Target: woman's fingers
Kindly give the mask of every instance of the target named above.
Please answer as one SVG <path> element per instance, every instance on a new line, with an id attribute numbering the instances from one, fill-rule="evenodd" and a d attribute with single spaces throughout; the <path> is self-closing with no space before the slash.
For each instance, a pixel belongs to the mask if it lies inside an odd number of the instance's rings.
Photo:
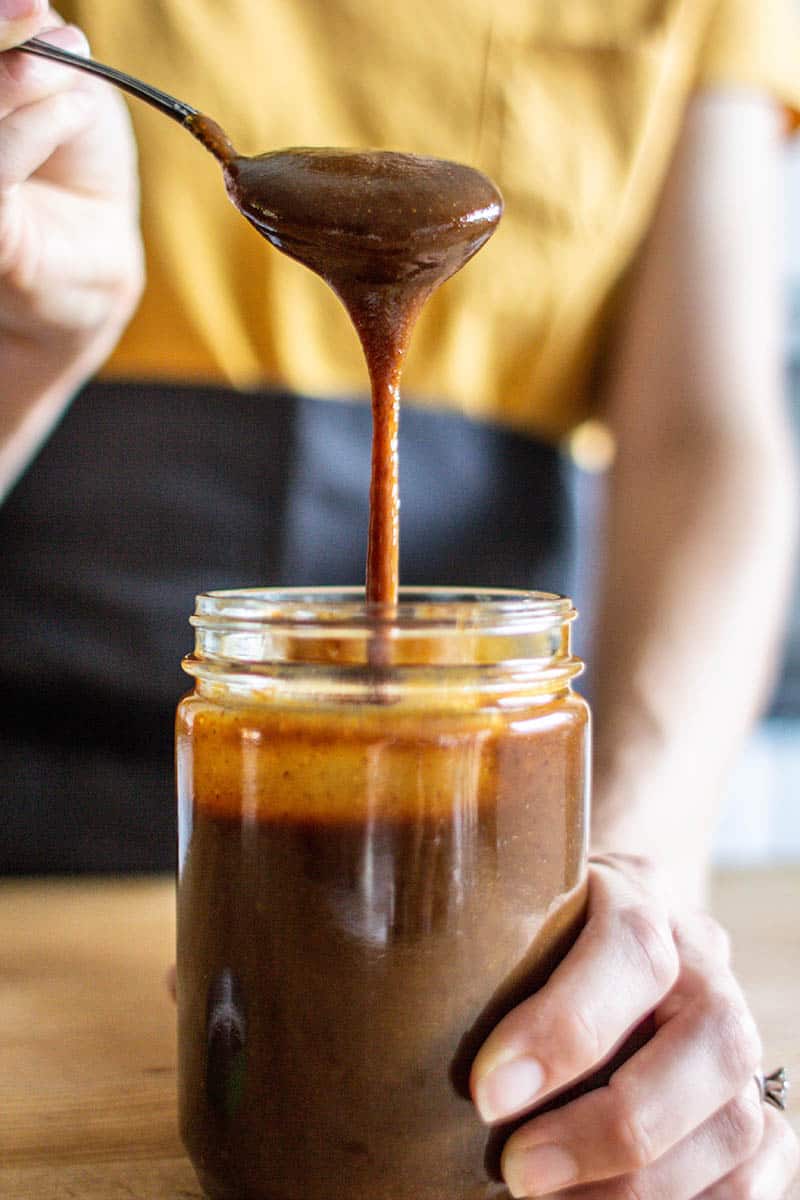
<path id="1" fill-rule="evenodd" d="M 758 1089 L 752 1081 L 761 1059 L 760 1040 L 741 994 L 731 980 L 730 991 L 703 993 L 685 1007 L 613 1075 L 608 1085 L 595 1090 L 560 1109 L 537 1117 L 510 1137 L 504 1153 L 503 1170 L 509 1183 L 543 1178 L 539 1164 L 560 1160 L 570 1165 L 574 1182 L 597 1181 L 646 1169 L 704 1124 L 712 1115 L 749 1089 L 755 1098 Z M 545 1179 L 543 1191 L 521 1191 L 514 1194 L 543 1195 L 553 1188 L 552 1180 Z"/>
<path id="2" fill-rule="evenodd" d="M 86 86 L 86 77 L 72 68 L 22 51 L 8 51 L 0 55 L 0 120 L 11 112 L 54 94 Z M 38 37 L 73 53 L 87 56 L 89 49 L 85 36 L 77 27 L 60 24 L 41 31 Z"/>
<path id="3" fill-rule="evenodd" d="M 36 34 L 48 12 L 48 0 L 0 0 L 0 51 L 10 48 Z"/>
<path id="4" fill-rule="evenodd" d="M 697 1200 L 788 1200 L 795 1193 L 789 1190 L 800 1168 L 800 1143 L 786 1120 L 774 1109 L 764 1105 L 764 1136 L 758 1152 L 736 1169 L 703 1192 Z"/>
<path id="5" fill-rule="evenodd" d="M 0 118 L 56 94 L 89 94 L 96 100 L 92 120 L 86 122 L 77 135 L 65 138 L 37 173 L 38 177 L 58 187 L 86 194 L 95 193 L 129 204 L 131 212 L 135 213 L 138 198 L 136 156 L 128 112 L 120 93 L 109 83 L 75 70 L 23 52 L 0 55 Z M 75 26 L 62 24 L 38 33 L 39 37 L 81 55 L 89 55 L 89 45 L 82 31 Z M 52 10 L 48 14 L 49 23 L 60 19 Z"/>
<path id="6" fill-rule="evenodd" d="M 95 97 L 88 91 L 73 90 L 53 95 L 17 110 L 0 121 L 0 194 L 31 178 L 64 142 L 75 136 L 91 121 L 95 108 Z"/>
<path id="7" fill-rule="evenodd" d="M 590 895 L 589 919 L 574 948 L 540 991 L 524 1002 L 499 1023 L 476 1057 L 471 1076 L 472 1092 L 480 1114 L 486 1122 L 502 1121 L 525 1111 L 543 1097 L 592 1072 L 613 1053 L 629 1034 L 663 999 L 678 978 L 679 963 L 666 910 L 628 879 L 605 867 L 594 867 Z"/>
<path id="8" fill-rule="evenodd" d="M 48 348 L 59 331 L 69 337 L 90 333 L 120 306 L 129 310 L 138 296 L 142 272 L 139 242 L 131 234 L 127 217 L 106 202 L 70 195 L 43 195 L 37 211 L 32 213 L 16 191 L 0 199 L 0 332 L 21 338 L 46 337 Z"/>
<path id="9" fill-rule="evenodd" d="M 138 235 L 135 155 L 126 110 L 115 90 L 74 70 L 21 52 L 0 53 L 0 334 L 52 340 L 53 333 L 84 336 L 134 305 L 142 285 L 142 259 Z M 61 19 L 45 6 L 43 20 L 51 26 L 38 35 L 76 53 L 88 54 L 88 44 L 80 29 L 58 23 Z M 0 33 L 3 26 L 4 0 L 0 0 Z"/>
<path id="10" fill-rule="evenodd" d="M 536 1184 L 523 1180 L 511 1190 L 515 1196 L 548 1196 L 550 1200 L 788 1200 L 793 1194 L 791 1186 L 800 1164 L 798 1142 L 787 1122 L 778 1113 L 762 1104 L 755 1088 L 751 1088 L 724 1108 L 687 1139 L 648 1169 L 601 1182 L 545 1192 L 535 1190 Z"/>
<path id="11" fill-rule="evenodd" d="M 653 1200 L 697 1200 L 701 1193 L 710 1200 L 733 1200 L 739 1193 L 716 1193 L 706 1190 L 724 1178 L 728 1179 L 748 1164 L 765 1155 L 765 1115 L 757 1088 L 752 1082 L 748 1088 L 655 1163 L 608 1180 L 582 1185 L 562 1194 L 563 1183 L 551 1188 L 542 1174 L 508 1175 L 509 1188 L 515 1197 L 557 1197 L 572 1200 Z M 782 1192 L 765 1192 L 763 1200 L 779 1200 Z M 751 1192 L 741 1192 L 742 1200 L 751 1200 Z M 788 1177 L 784 1172 L 784 1186 Z"/>
<path id="12" fill-rule="evenodd" d="M 0 193 L 28 180 L 63 145 L 86 127 L 94 110 L 94 88 L 73 70 L 23 53 L 0 54 Z M 46 31 L 43 35 L 48 41 L 79 53 L 88 53 L 88 45 L 82 33 L 76 27 L 64 26 Z"/>
<path id="13" fill-rule="evenodd" d="M 513 1196 L 546 1196 L 569 1183 L 585 1183 L 636 1175 L 640 1194 L 675 1200 L 692 1181 L 697 1187 L 684 1193 L 692 1196 L 751 1155 L 758 1146 L 763 1127 L 763 1107 L 753 1075 L 757 1066 L 757 1041 L 748 1030 L 735 1045 L 726 1009 L 711 1003 L 701 1016 L 688 1016 L 677 1032 L 678 1018 L 663 1029 L 603 1087 L 533 1121 L 511 1136 L 504 1150 L 503 1171 Z M 701 1163 L 708 1164 L 709 1174 L 699 1179 Z"/>

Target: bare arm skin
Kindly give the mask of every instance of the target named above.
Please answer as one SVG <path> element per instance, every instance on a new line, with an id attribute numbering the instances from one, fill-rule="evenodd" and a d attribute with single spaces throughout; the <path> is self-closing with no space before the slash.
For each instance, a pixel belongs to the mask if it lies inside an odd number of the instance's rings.
<path id="1" fill-rule="evenodd" d="M 138 230 L 138 200 L 134 145 L 124 105 L 110 87 L 63 67 L 13 51 L 0 54 L 0 394 L 0 499 L 10 489 L 61 415 L 75 390 L 100 366 L 113 347 L 136 305 L 143 281 L 143 259 Z M 74 51 L 87 52 L 86 40 L 74 27 L 52 28 L 61 22 L 42 0 L 30 0 L 28 16 L 6 20 L 4 0 L 0 0 L 0 52 L 45 28 L 45 36 Z"/>
<path id="2" fill-rule="evenodd" d="M 796 530 L 797 491 L 784 406 L 780 117 L 768 98 L 733 92 L 696 98 L 630 295 L 608 395 L 607 416 L 617 436 L 618 454 L 611 481 L 604 593 L 595 651 L 597 690 L 594 847 L 650 856 L 675 877 L 684 895 L 702 896 L 710 835 L 725 773 L 766 696 L 773 675 L 788 591 Z"/>

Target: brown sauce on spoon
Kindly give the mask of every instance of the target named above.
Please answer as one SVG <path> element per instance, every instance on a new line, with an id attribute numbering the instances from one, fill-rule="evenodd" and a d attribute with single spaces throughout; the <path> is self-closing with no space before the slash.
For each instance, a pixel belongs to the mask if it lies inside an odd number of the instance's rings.
<path id="1" fill-rule="evenodd" d="M 444 160 L 394 152 L 299 148 L 250 157 L 238 155 L 222 129 L 207 117 L 197 117 L 191 130 L 222 163 L 227 190 L 234 204 L 269 242 L 322 277 L 332 287 L 347 309 L 363 347 L 372 388 L 373 438 L 366 582 L 366 600 L 393 605 L 398 601 L 399 481 L 398 466 L 399 382 L 413 326 L 428 296 L 475 254 L 495 230 L 502 213 L 502 198 L 490 179 L 473 168 Z"/>

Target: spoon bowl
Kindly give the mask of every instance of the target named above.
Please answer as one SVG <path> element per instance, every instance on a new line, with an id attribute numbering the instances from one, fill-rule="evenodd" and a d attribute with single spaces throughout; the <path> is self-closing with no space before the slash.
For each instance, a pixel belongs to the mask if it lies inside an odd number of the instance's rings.
<path id="1" fill-rule="evenodd" d="M 233 202 L 262 235 L 276 247 L 333 282 L 339 274 L 381 285 L 433 275 L 438 284 L 462 266 L 492 233 L 503 204 L 493 183 L 471 167 L 445 160 L 397 152 L 299 147 L 252 157 L 236 156 L 224 165 L 225 182 Z"/>

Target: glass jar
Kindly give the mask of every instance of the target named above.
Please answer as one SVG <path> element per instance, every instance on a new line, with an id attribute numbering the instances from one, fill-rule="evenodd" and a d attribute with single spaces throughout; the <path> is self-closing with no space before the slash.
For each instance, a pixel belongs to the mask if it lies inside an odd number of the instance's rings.
<path id="1" fill-rule="evenodd" d="M 184 664 L 197 683 L 177 711 L 179 817 L 178 972 L 180 1121 L 185 1144 L 209 1196 L 229 1200 L 478 1200 L 506 1195 L 497 1167 L 502 1134 L 486 1132 L 469 1101 L 468 1075 L 475 1052 L 498 1019 L 540 984 L 577 935 L 585 900 L 589 709 L 570 684 L 582 666 L 570 653 L 571 602 L 543 593 L 404 589 L 396 609 L 366 606 L 358 590 L 222 591 L 197 598 L 196 649 Z"/>

